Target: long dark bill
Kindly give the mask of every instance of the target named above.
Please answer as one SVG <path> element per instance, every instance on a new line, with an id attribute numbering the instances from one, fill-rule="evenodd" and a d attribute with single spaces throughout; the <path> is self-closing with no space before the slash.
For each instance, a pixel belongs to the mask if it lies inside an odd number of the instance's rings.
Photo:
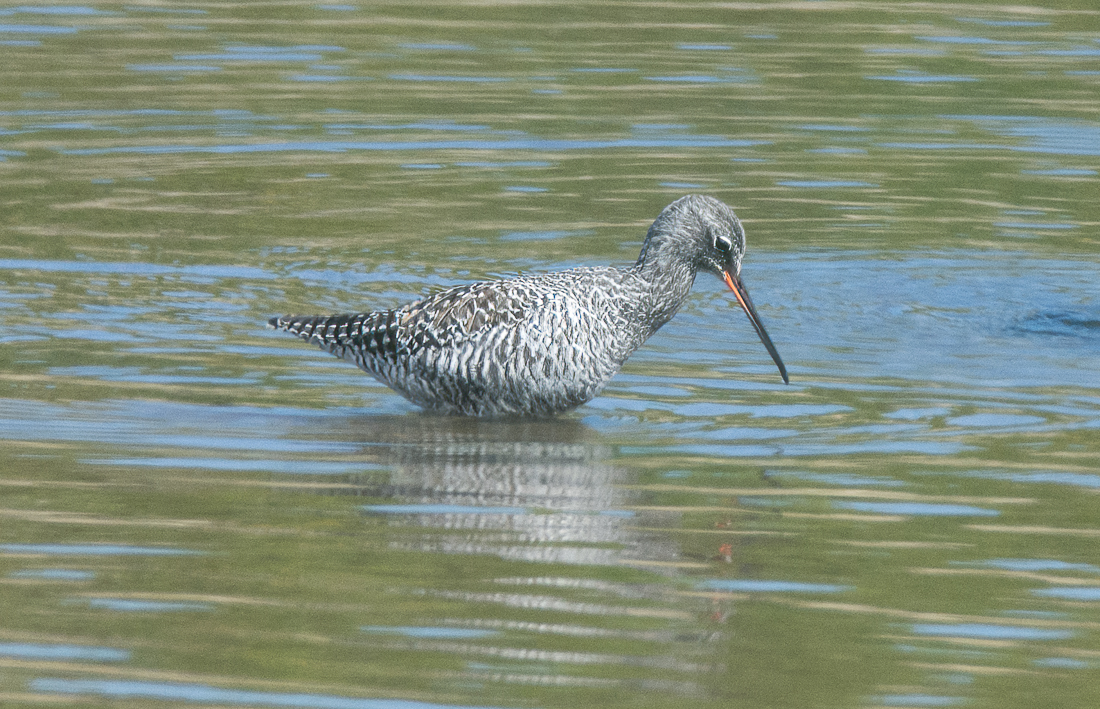
<path id="1" fill-rule="evenodd" d="M 779 354 L 766 331 L 760 319 L 750 298 L 747 290 L 739 276 L 734 276 L 728 272 L 723 272 L 724 281 L 734 293 L 765 347 L 780 371 L 784 383 L 789 383 L 788 374 Z"/>

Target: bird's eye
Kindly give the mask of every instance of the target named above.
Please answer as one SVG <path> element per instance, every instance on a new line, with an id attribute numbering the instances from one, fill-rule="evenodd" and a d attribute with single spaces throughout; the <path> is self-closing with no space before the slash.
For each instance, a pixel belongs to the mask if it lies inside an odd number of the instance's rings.
<path id="1" fill-rule="evenodd" d="M 723 234 L 716 234 L 714 237 L 714 248 L 723 253 L 729 253 L 732 249 L 733 245 L 730 237 Z"/>

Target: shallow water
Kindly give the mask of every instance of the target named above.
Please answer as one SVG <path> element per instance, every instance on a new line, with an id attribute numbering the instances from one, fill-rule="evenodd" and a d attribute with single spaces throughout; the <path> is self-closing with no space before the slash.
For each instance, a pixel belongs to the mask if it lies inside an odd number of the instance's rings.
<path id="1" fill-rule="evenodd" d="M 287 4 L 31 6 L 0 7 L 0 448 L 0 698 L 13 705 L 386 707 L 729 706 L 1096 706 L 1100 663 L 1100 296 L 1097 188 L 1100 147 L 1100 15 L 1085 5 L 872 5 L 824 2 L 765 5 Z M 592 403 L 556 420 L 493 422 L 431 417 L 338 360 L 263 326 L 274 313 L 391 307 L 439 287 L 492 276 L 634 260 L 646 227 L 665 204 L 690 191 L 712 194 L 735 206 L 749 233 L 744 278 L 792 377 L 785 387 L 742 313 L 717 280 L 702 276 L 689 303 Z"/>

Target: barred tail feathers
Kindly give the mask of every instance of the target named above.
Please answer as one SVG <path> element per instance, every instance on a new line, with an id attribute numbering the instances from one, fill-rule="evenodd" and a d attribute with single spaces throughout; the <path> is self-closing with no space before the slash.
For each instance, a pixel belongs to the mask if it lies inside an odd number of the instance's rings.
<path id="1" fill-rule="evenodd" d="M 362 367 L 365 359 L 375 356 L 394 355 L 397 349 L 397 320 L 394 311 L 377 311 L 379 312 L 325 316 L 311 316 L 293 315 L 271 318 L 268 323 L 273 328 L 286 331 L 320 347 L 338 357 L 352 361 Z"/>

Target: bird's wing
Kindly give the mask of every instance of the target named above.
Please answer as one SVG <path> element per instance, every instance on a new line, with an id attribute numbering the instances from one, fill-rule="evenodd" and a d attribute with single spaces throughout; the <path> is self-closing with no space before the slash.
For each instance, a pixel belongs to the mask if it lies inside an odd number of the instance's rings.
<path id="1" fill-rule="evenodd" d="M 274 328 L 287 331 L 340 357 L 350 354 L 356 355 L 356 359 L 372 357 L 393 361 L 401 354 L 411 354 L 426 348 L 450 347 L 477 337 L 495 328 L 507 327 L 523 319 L 537 299 L 535 292 L 520 281 L 496 281 L 471 284 L 448 289 L 397 309 L 356 314 L 325 316 L 309 316 L 293 315 L 273 318 L 268 322 Z"/>
<path id="2" fill-rule="evenodd" d="M 448 289 L 397 311 L 403 338 L 410 349 L 414 350 L 426 347 L 447 347 L 476 338 L 496 328 L 505 328 L 522 321 L 537 300 L 536 293 L 520 280 L 508 281 L 482 282 Z"/>

